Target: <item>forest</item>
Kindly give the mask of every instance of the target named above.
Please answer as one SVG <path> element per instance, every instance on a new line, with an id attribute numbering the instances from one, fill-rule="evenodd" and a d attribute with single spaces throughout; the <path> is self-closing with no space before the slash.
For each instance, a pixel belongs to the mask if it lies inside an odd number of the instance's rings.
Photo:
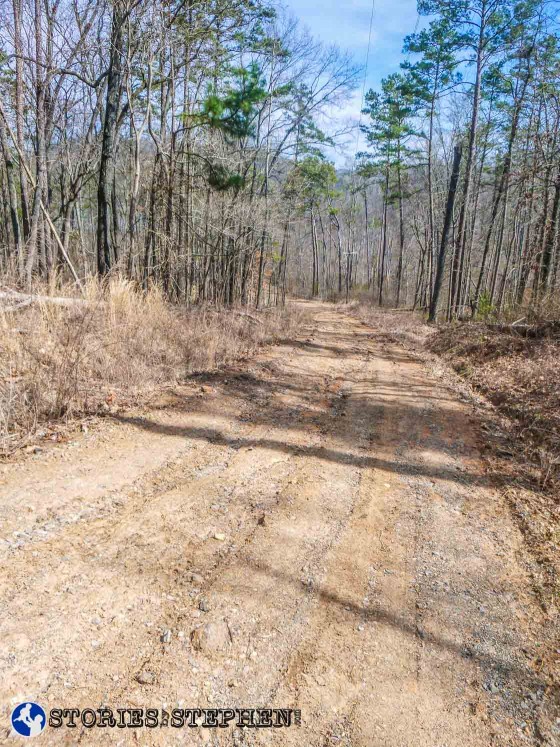
<path id="1" fill-rule="evenodd" d="M 0 190 L 0 261 L 3 280 L 26 291 L 41 283 L 72 283 L 79 289 L 87 278 L 119 274 L 144 289 L 157 284 L 169 299 L 180 303 L 263 306 L 283 304 L 287 294 L 328 299 L 368 298 L 375 305 L 420 310 L 431 318 L 460 319 L 557 307 L 559 280 L 560 162 L 560 55 L 557 8 L 546 0 L 419 0 L 416 28 L 403 41 L 402 64 L 374 90 L 364 91 L 360 122 L 337 119 L 337 111 L 360 92 L 364 72 L 346 52 L 318 41 L 285 10 L 258 0 L 183 0 L 171 2 L 72 0 L 3 2 L 0 36 Z M 332 154 L 359 143 L 355 158 L 342 167 Z"/>

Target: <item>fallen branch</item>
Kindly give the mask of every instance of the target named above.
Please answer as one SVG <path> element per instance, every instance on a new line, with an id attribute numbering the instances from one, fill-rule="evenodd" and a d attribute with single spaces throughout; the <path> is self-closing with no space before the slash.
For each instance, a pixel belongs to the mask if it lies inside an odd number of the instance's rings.
<path id="1" fill-rule="evenodd" d="M 4 299 L 8 301 L 16 302 L 14 306 L 0 307 L 0 311 L 5 313 L 15 311 L 28 306 L 34 303 L 47 303 L 64 306 L 79 306 L 88 305 L 89 301 L 82 299 L 66 297 L 57 297 L 40 295 L 24 294 L 17 291 L 0 291 L 0 299 Z"/>
<path id="2" fill-rule="evenodd" d="M 33 299 L 25 300 L 12 306 L 4 307 L 0 307 L 0 312 L 5 313 L 10 313 L 21 309 L 27 307 L 33 303 Z"/>

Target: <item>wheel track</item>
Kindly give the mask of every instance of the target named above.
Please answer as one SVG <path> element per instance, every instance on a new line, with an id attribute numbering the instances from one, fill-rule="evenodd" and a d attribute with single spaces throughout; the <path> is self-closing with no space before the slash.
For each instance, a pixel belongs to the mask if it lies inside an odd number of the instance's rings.
<path id="1" fill-rule="evenodd" d="M 505 598 L 509 583 L 527 591 L 531 584 L 515 559 L 521 543 L 497 498 L 484 480 L 465 406 L 429 375 L 420 361 L 331 306 L 314 304 L 314 320 L 298 341 L 265 351 L 246 373 L 225 372 L 208 378 L 209 393 L 197 406 L 178 389 L 167 417 L 155 410 L 121 419 L 126 433 L 140 433 L 146 444 L 165 445 L 175 457 L 122 488 L 95 497 L 101 513 L 61 524 L 57 536 L 18 548 L 3 576 L 5 603 L 21 630 L 3 622 L 10 650 L 2 665 L 4 695 L 14 696 L 18 676 L 22 695 L 51 704 L 174 707 L 290 706 L 302 709 L 302 729 L 185 734 L 171 730 L 119 734 L 122 744 L 173 745 L 202 740 L 220 744 L 374 747 L 484 747 L 498 745 L 552 744 L 545 700 L 530 711 L 522 709 L 527 690 L 540 688 L 538 678 L 518 651 L 533 646 L 541 621 L 527 596 Z M 230 621 L 234 642 L 224 651 L 195 652 L 188 638 L 195 625 L 220 618 Z M 113 744 L 115 735 L 103 730 L 43 737 L 43 744 Z M 155 672 L 153 685 L 140 685 L 135 678 L 143 668 Z M 98 629 L 89 620 L 100 604 L 108 615 Z M 502 683 L 499 694 L 483 689 L 499 673 Z M 159 643 L 160 630 L 173 631 L 171 644 Z M 179 452 L 168 445 L 170 437 L 185 441 Z M 520 729 L 521 718 L 532 719 L 529 732 Z M 467 643 L 475 653 L 466 659 L 460 652 Z M 217 530 L 227 535 L 224 542 L 211 539 Z M 209 612 L 196 609 L 203 597 Z M 32 466 L 40 480 L 41 463 Z M 202 580 L 188 580 L 194 571 Z M 92 650 L 93 635 L 101 640 Z"/>

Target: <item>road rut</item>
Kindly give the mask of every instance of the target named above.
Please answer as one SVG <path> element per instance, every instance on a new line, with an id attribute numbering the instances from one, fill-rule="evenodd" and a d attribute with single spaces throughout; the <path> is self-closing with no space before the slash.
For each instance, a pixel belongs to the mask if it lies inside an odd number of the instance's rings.
<path id="1" fill-rule="evenodd" d="M 5 467 L 0 481 L 0 560 L 2 742 L 11 742 L 8 722 L 11 705 L 28 698 L 50 707 L 285 707 L 301 709 L 301 726 L 284 729 L 46 730 L 42 744 L 212 744 L 422 747 L 554 744 L 559 735 L 537 654 L 544 623 L 522 555 L 522 540 L 503 500 L 491 486 L 479 454 L 472 407 L 412 353 L 333 306 L 308 303 L 309 322 L 299 338 L 268 348 L 245 366 L 198 378 L 164 392 L 152 407 L 113 417 L 74 443 Z M 197 650 L 190 635 L 208 622 L 229 633 L 226 639 Z"/>

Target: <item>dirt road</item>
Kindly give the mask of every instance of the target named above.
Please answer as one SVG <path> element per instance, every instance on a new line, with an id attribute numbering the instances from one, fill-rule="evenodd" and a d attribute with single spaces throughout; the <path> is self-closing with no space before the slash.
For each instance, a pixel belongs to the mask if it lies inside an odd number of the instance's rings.
<path id="1" fill-rule="evenodd" d="M 556 744 L 560 730 L 538 659 L 545 623 L 533 593 L 520 537 L 500 496 L 489 486 L 477 449 L 471 406 L 410 353 L 329 305 L 309 305 L 312 320 L 299 339 L 269 349 L 248 364 L 168 390 L 150 410 L 115 417 L 71 443 L 3 467 L 0 487 L 1 741 L 11 743 L 9 713 L 13 704 L 31 698 L 45 707 L 151 707 L 158 708 L 281 707 L 301 709 L 301 726 L 277 729 L 46 729 L 41 744 L 185 744 L 418 747 Z"/>

